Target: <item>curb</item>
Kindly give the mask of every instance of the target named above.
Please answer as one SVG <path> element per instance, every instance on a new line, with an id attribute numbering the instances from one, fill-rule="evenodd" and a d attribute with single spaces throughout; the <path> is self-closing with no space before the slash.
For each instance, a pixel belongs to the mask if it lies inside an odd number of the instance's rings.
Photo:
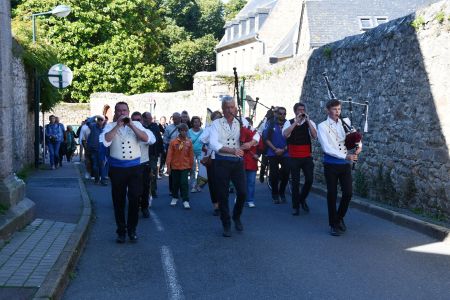
<path id="1" fill-rule="evenodd" d="M 350 206 L 384 219 L 396 224 L 421 233 L 440 241 L 446 240 L 450 241 L 450 228 L 448 228 L 415 218 L 411 216 L 385 208 L 369 202 L 363 198 L 355 196 L 352 196 Z M 326 197 L 327 192 L 325 186 L 315 185 L 312 188 L 313 192 Z"/>
<path id="2" fill-rule="evenodd" d="M 86 243 L 89 230 L 92 218 L 92 206 L 84 183 L 80 176 L 78 179 L 83 205 L 83 209 L 77 225 L 75 229 L 55 264 L 52 268 L 41 286 L 34 296 L 33 300 L 52 299 L 61 299 L 69 281 L 71 272 L 74 270 L 79 258 Z M 79 175 L 80 173 L 79 166 L 75 165 Z"/>

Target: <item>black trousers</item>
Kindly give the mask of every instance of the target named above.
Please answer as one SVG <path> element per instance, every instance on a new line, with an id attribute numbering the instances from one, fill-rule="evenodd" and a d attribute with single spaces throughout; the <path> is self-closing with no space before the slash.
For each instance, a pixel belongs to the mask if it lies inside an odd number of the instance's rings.
<path id="1" fill-rule="evenodd" d="M 285 193 L 285 189 L 289 179 L 289 171 L 290 173 L 289 164 L 289 157 L 278 156 L 268 157 L 269 163 L 269 179 L 272 190 L 272 196 L 282 195 L 286 194 Z"/>
<path id="2" fill-rule="evenodd" d="M 246 199 L 246 177 L 243 162 L 242 160 L 236 161 L 231 161 L 214 159 L 213 161 L 215 170 L 215 174 L 214 178 L 215 182 L 215 189 L 219 206 L 222 223 L 224 227 L 230 226 L 231 222 L 229 210 L 229 205 L 228 201 L 229 195 L 229 183 L 232 182 L 236 191 L 236 202 L 234 206 L 232 218 L 235 220 L 240 218 Z"/>
<path id="3" fill-rule="evenodd" d="M 327 199 L 328 209 L 329 225 L 334 226 L 338 225 L 339 221 L 344 218 L 348 209 L 351 200 L 352 194 L 352 181 L 351 164 L 324 164 L 324 173 L 327 185 Z M 338 181 L 341 187 L 342 195 L 338 210 L 336 210 L 337 191 L 337 187 Z"/>
<path id="4" fill-rule="evenodd" d="M 139 200 L 141 209 L 143 210 L 148 209 L 149 205 L 148 198 L 149 200 L 150 192 L 150 173 L 151 171 L 150 162 L 146 162 L 139 165 L 141 166 L 142 178 L 142 193 Z"/>
<path id="5" fill-rule="evenodd" d="M 114 207 L 114 211 L 117 228 L 117 233 L 121 235 L 127 233 L 135 233 L 138 222 L 139 199 L 142 194 L 142 170 L 140 165 L 137 166 L 124 168 L 110 166 L 109 175 L 111 181 L 112 197 Z M 126 199 L 128 198 L 128 219 L 125 218 Z"/>
<path id="6" fill-rule="evenodd" d="M 210 196 L 211 201 L 213 204 L 218 203 L 217 196 L 215 181 L 215 168 L 214 159 L 211 164 L 205 169 L 207 169 L 208 185 Z"/>
<path id="7" fill-rule="evenodd" d="M 313 177 L 314 165 L 312 157 L 307 158 L 290 158 L 290 166 L 292 185 L 292 205 L 294 209 L 298 209 L 301 203 L 305 202 L 310 190 L 313 183 Z M 305 181 L 300 193 L 300 171 L 302 171 L 305 177 Z"/>

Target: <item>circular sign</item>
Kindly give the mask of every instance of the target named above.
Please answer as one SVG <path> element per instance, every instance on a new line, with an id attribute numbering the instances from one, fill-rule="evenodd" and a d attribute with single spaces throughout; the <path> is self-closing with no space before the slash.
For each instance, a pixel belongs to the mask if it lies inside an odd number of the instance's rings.
<path id="1" fill-rule="evenodd" d="M 66 66 L 62 64 L 57 64 L 53 66 L 49 70 L 48 74 L 48 78 L 51 84 L 57 88 L 65 88 L 71 84 L 73 77 L 73 72 Z"/>

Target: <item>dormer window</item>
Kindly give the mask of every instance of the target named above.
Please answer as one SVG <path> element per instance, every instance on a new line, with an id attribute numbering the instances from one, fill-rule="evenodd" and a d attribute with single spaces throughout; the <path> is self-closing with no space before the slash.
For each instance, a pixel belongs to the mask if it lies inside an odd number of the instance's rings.
<path id="1" fill-rule="evenodd" d="M 240 22 L 241 34 L 239 35 L 243 36 L 247 34 L 247 24 L 246 20 L 243 20 Z"/>
<path id="2" fill-rule="evenodd" d="M 360 29 L 364 31 L 367 30 L 371 29 L 375 26 L 373 26 L 372 18 L 370 17 L 359 17 L 359 21 Z"/>
<path id="3" fill-rule="evenodd" d="M 389 21 L 388 18 L 389 17 L 384 17 L 385 16 L 381 17 L 375 17 L 376 25 L 377 26 L 381 24 L 383 24 Z"/>

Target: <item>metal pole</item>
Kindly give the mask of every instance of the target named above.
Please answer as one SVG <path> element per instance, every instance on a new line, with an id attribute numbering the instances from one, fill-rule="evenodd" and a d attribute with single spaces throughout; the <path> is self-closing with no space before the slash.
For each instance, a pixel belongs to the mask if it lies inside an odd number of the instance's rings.
<path id="1" fill-rule="evenodd" d="M 35 168 L 39 168 L 39 156 L 40 158 L 39 151 L 40 140 L 39 121 L 39 114 L 40 92 L 40 78 L 39 76 L 35 76 L 35 94 L 34 109 L 35 125 L 35 146 L 34 150 L 35 158 Z M 42 138 L 45 138 L 45 128 L 44 131 L 44 137 Z"/>
<path id="2" fill-rule="evenodd" d="M 32 18 L 32 42 L 35 43 L 36 41 L 36 29 L 35 16 L 33 13 Z"/>

